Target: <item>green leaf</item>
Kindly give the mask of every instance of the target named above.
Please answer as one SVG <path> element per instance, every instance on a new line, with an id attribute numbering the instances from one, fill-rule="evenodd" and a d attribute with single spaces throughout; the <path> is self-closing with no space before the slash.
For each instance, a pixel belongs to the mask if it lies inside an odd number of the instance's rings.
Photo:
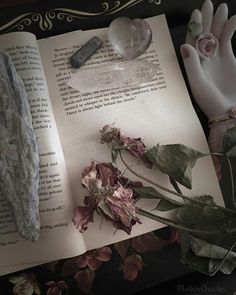
<path id="1" fill-rule="evenodd" d="M 157 191 L 157 190 L 152 187 L 144 187 L 140 188 L 133 188 L 134 191 L 138 194 L 139 198 L 152 199 L 160 199 L 164 196 L 162 194 Z"/>
<path id="2" fill-rule="evenodd" d="M 212 197 L 207 195 L 195 197 L 193 199 L 201 202 L 204 204 L 197 204 L 193 202 L 189 201 L 182 207 L 177 209 L 177 220 L 183 225 L 185 225 L 193 229 L 213 232 L 211 235 L 201 234 L 193 234 L 197 237 L 214 243 L 219 242 L 221 238 L 223 233 L 226 233 L 229 225 L 229 214 L 232 215 L 232 213 L 225 212 L 223 209 L 215 207 L 215 203 Z"/>
<path id="3" fill-rule="evenodd" d="M 203 29 L 202 28 L 202 24 L 198 22 L 192 21 L 193 22 L 189 22 L 188 26 L 188 30 L 192 37 L 192 38 L 196 38 L 201 34 Z"/>
<path id="4" fill-rule="evenodd" d="M 165 200 L 161 200 L 156 207 L 155 210 L 162 211 L 167 211 L 172 210 L 184 205 L 178 204 L 180 203 L 173 201 L 175 200 L 168 200 L 170 201 Z"/>
<path id="5" fill-rule="evenodd" d="M 209 261 L 208 259 L 204 257 L 200 257 L 196 256 L 194 252 L 191 250 L 190 239 L 190 234 L 186 232 L 182 231 L 180 233 L 181 259 L 181 261 L 182 263 L 187 265 L 192 269 L 199 272 L 206 274 L 209 274 L 209 268 L 208 263 L 209 265 Z"/>
<path id="6" fill-rule="evenodd" d="M 204 154 L 186 146 L 181 144 L 174 144 L 172 145 L 157 145 L 147 151 L 145 155 L 153 164 L 159 168 L 162 172 L 167 174 L 176 181 L 188 188 L 191 189 L 192 183 L 192 174 L 191 170 L 194 166 L 196 164 L 196 160 L 204 155 Z"/>
<path id="7" fill-rule="evenodd" d="M 223 248 L 192 236 L 190 234 L 190 242 L 191 248 L 195 255 L 200 257 L 204 257 L 209 259 L 208 264 L 208 273 L 210 274 L 214 272 L 224 258 L 228 251 L 228 249 Z M 234 269 L 236 265 L 236 253 L 234 252 L 230 252 L 227 257 L 224 263 L 220 268 L 221 271 L 226 274 L 230 274 Z"/>
<path id="8" fill-rule="evenodd" d="M 235 157 L 236 155 L 236 127 L 235 127 L 228 129 L 225 133 L 223 139 L 223 150 L 228 156 Z"/>

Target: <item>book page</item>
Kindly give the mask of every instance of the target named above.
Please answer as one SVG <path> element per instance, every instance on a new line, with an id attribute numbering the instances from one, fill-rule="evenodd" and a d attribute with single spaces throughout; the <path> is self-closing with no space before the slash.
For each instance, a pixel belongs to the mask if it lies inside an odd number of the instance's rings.
<path id="1" fill-rule="evenodd" d="M 39 241 L 35 242 L 27 241 L 18 234 L 6 200 L 2 194 L 0 197 L 0 274 L 19 269 L 28 263 L 33 264 L 37 264 L 41 261 L 55 260 L 61 258 L 78 255 L 85 250 L 82 236 L 75 230 L 71 221 L 73 214 L 73 202 L 69 184 L 67 172 L 52 108 L 48 93 L 47 85 L 42 66 L 39 52 L 35 36 L 29 33 L 22 32 L 18 33 L 12 33 L 0 36 L 0 48 L 6 51 L 11 56 L 17 71 L 24 83 L 27 92 L 31 110 L 33 125 L 38 142 L 40 158 L 40 175 L 39 208 L 41 224 L 40 236 Z"/>
<path id="2" fill-rule="evenodd" d="M 133 138 L 141 137 L 148 147 L 158 144 L 182 143 L 203 152 L 209 152 L 207 143 L 199 121 L 191 103 L 175 54 L 165 17 L 161 15 L 147 19 L 152 30 L 153 38 L 150 47 L 140 58 L 144 58 L 158 64 L 160 68 L 153 80 L 138 87 L 106 89 L 92 92 L 81 93 L 67 86 L 67 81 L 75 71 L 69 64 L 69 58 L 75 49 L 85 43 L 91 38 L 96 35 L 104 41 L 103 47 L 87 61 L 83 67 L 97 66 L 114 61 L 118 58 L 114 53 L 107 39 L 107 29 L 100 29 L 83 32 L 77 39 L 75 32 L 38 41 L 47 79 L 50 83 L 49 90 L 70 179 L 72 184 L 73 193 L 79 204 L 83 204 L 83 197 L 87 194 L 80 185 L 82 169 L 89 165 L 92 159 L 99 162 L 111 162 L 109 149 L 100 143 L 99 131 L 104 125 L 113 123 L 127 135 Z M 213 196 L 218 204 L 223 204 L 221 193 L 211 159 L 205 158 L 199 160 L 193 170 L 193 187 L 192 191 L 182 188 L 183 192 L 190 196 L 202 194 L 209 194 Z M 131 237 L 121 231 L 115 231 L 114 227 L 96 215 L 94 223 L 89 223 L 88 230 L 84 233 L 84 237 L 87 249 L 95 248 Z M 167 176 L 139 165 L 126 155 L 127 161 L 135 165 L 139 173 L 156 181 L 164 186 L 171 187 Z M 132 235 L 138 235 L 164 226 L 158 222 L 141 217 L 142 224 L 133 226 Z M 158 204 L 154 200 L 144 200 L 137 203 L 140 207 L 151 210 Z M 125 175 L 132 180 L 140 180 L 126 171 Z M 118 162 L 119 168 L 122 172 L 126 169 Z"/>

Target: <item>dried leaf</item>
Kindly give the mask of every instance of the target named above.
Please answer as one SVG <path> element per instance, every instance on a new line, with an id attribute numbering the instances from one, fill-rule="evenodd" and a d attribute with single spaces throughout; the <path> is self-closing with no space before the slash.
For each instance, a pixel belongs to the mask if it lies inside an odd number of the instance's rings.
<path id="1" fill-rule="evenodd" d="M 192 173 L 191 171 L 195 164 L 198 158 L 202 157 L 204 154 L 186 146 L 181 144 L 174 144 L 170 145 L 157 145 L 147 151 L 145 155 L 148 159 L 164 173 L 168 174 L 172 178 L 176 181 L 188 188 L 191 189 L 192 183 Z"/>
<path id="2" fill-rule="evenodd" d="M 229 218 L 232 214 L 225 211 L 220 208 L 214 207 L 215 203 L 212 197 L 208 195 L 201 196 L 195 197 L 192 199 L 199 201 L 204 204 L 196 204 L 190 201 L 184 206 L 177 209 L 177 219 L 179 223 L 184 225 L 190 228 L 209 232 L 208 234 L 198 233 L 193 234 L 199 238 L 205 240 L 214 244 L 218 244 L 221 238 L 223 233 L 227 232 L 228 228 L 231 223 L 231 219 Z"/>
<path id="3" fill-rule="evenodd" d="M 184 205 L 180 205 L 179 202 L 175 202 L 174 200 L 168 200 L 170 201 L 164 200 L 160 200 L 160 201 L 156 207 L 155 206 L 155 210 L 162 211 L 167 211 L 175 209 L 180 207 Z"/>
<path id="4" fill-rule="evenodd" d="M 219 265 L 228 251 L 228 249 L 226 249 L 197 238 L 187 233 L 181 232 L 181 238 L 182 262 L 186 263 L 188 266 L 194 270 L 204 273 L 208 275 L 212 275 Z M 236 263 L 236 252 L 230 252 L 227 258 L 219 270 L 226 274 L 230 274 L 235 269 Z"/>

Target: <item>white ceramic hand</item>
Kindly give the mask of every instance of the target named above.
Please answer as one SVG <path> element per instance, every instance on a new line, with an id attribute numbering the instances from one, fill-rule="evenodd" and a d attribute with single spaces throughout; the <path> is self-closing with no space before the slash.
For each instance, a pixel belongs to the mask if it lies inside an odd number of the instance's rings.
<path id="1" fill-rule="evenodd" d="M 236 60 L 232 50 L 231 39 L 236 28 L 236 15 L 232 16 L 228 21 L 228 6 L 223 2 L 217 9 L 213 16 L 213 5 L 210 0 L 206 0 L 203 4 L 201 11 L 197 10 L 194 10 L 189 21 L 202 24 L 202 34 L 212 34 L 219 41 L 214 56 L 203 58 L 199 55 L 199 51 L 196 49 L 197 39 L 192 37 L 190 33 L 187 33 L 186 39 L 186 43 L 181 46 L 181 52 L 191 89 L 194 97 L 200 107 L 210 120 L 213 118 L 228 112 L 232 107 L 236 105 Z"/>

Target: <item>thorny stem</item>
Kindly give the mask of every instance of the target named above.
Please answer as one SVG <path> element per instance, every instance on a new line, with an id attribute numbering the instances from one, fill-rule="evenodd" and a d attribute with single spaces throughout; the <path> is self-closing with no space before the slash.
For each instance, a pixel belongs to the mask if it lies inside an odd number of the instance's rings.
<path id="1" fill-rule="evenodd" d="M 122 161 L 128 170 L 138 177 L 151 184 L 167 192 L 177 196 L 183 199 L 183 200 L 187 200 L 191 202 L 192 203 L 194 203 L 210 207 L 213 207 L 213 206 L 203 202 L 197 200 L 191 199 L 191 198 L 165 187 L 154 181 L 149 179 L 144 176 L 139 174 L 130 167 L 125 161 L 120 151 L 119 150 L 119 154 Z M 219 208 L 224 211 L 226 211 L 234 214 L 232 215 L 236 215 L 236 211 L 232 209 L 223 207 L 215 204 L 214 203 L 214 208 Z"/>

